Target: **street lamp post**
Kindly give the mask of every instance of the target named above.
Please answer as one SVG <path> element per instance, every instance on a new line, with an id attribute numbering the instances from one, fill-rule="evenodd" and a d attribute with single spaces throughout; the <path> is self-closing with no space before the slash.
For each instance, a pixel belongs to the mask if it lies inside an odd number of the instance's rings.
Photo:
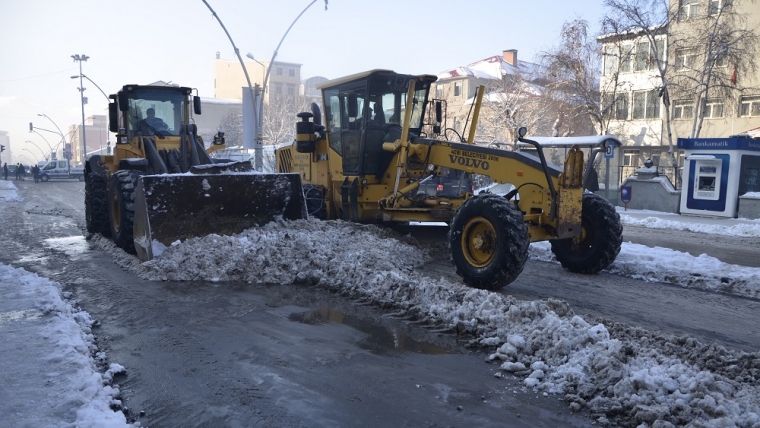
<path id="1" fill-rule="evenodd" d="M 76 79 L 82 77 L 86 79 L 96 86 L 96 87 L 104 96 L 109 103 L 110 103 L 110 99 L 106 93 L 91 79 L 87 76 L 82 74 L 80 75 L 71 76 L 71 79 Z"/>
<path id="2" fill-rule="evenodd" d="M 31 141 L 27 140 L 24 142 L 31 144 L 37 148 L 41 153 L 44 159 L 47 160 L 47 158 L 44 153 L 44 152 L 41 148 Z M 27 148 L 26 150 L 28 150 Z"/>
<path id="3" fill-rule="evenodd" d="M 80 68 L 80 75 L 78 76 L 71 76 L 71 79 L 82 78 L 82 77 L 86 79 L 96 86 L 96 87 L 103 95 L 106 99 L 107 102 L 110 103 L 110 99 L 106 93 L 102 90 L 102 88 L 90 78 L 87 76 L 82 74 Z M 107 145 L 109 152 L 108 152 L 110 155 L 110 134 L 107 141 Z M 99 139 L 101 140 L 101 144 L 100 145 L 102 151 L 102 137 Z"/>
<path id="4" fill-rule="evenodd" d="M 37 114 L 38 116 L 47 118 L 56 128 L 61 138 L 61 143 L 65 143 L 65 139 L 64 135 L 58 126 L 50 117 L 43 113 L 44 114 Z M 55 155 L 52 148 L 51 149 L 51 157 L 55 158 Z"/>
<path id="5" fill-rule="evenodd" d="M 273 53 L 272 58 L 266 71 L 262 85 L 262 91 L 259 103 L 257 126 L 257 138 L 255 154 L 255 169 L 261 171 L 263 164 L 262 158 L 263 136 L 263 102 L 270 73 L 278 52 L 286 36 L 298 20 L 317 0 L 314 0 L 306 6 L 292 22 L 282 37 Z M 327 10 L 328 0 L 325 0 L 325 10 Z M 250 59 L 254 59 L 252 54 L 248 54 Z"/>
<path id="6" fill-rule="evenodd" d="M 206 0 L 202 0 L 203 2 L 211 12 L 214 17 L 216 18 L 229 40 L 239 61 L 245 76 L 248 85 L 249 93 L 251 97 L 251 102 L 253 109 L 253 117 L 256 117 L 256 107 L 255 94 L 246 68 L 238 49 L 235 44 L 231 36 L 224 25 L 221 20 L 213 9 Z M 245 145 L 245 139 L 246 133 L 244 127 L 244 147 Z M 256 171 L 262 170 L 255 166 Z M 245 124 L 245 117 L 244 122 Z"/>
<path id="7" fill-rule="evenodd" d="M 39 164 L 39 160 L 34 153 L 30 150 L 26 148 L 24 148 L 21 150 L 28 151 L 34 158 L 36 163 Z"/>
<path id="8" fill-rule="evenodd" d="M 51 154 L 53 152 L 53 148 L 44 136 L 44 135 L 38 132 L 37 129 L 40 129 L 49 132 L 55 132 L 53 131 L 52 131 L 40 128 L 34 127 L 32 123 L 30 121 L 30 133 L 35 133 L 39 135 L 45 142 L 48 146 L 50 150 Z M 47 156 L 43 156 L 46 158 L 47 160 Z"/>
<path id="9" fill-rule="evenodd" d="M 81 55 L 76 54 L 71 56 L 75 62 L 79 62 L 79 71 L 80 87 L 78 88 L 80 93 L 81 108 L 82 118 L 82 128 L 81 132 L 82 136 L 82 144 L 83 150 L 82 159 L 82 163 L 86 162 L 86 156 L 87 152 L 86 147 L 86 133 L 85 122 L 84 105 L 85 103 L 83 94 L 85 89 L 83 86 L 82 62 L 86 61 L 90 58 L 86 55 Z"/>

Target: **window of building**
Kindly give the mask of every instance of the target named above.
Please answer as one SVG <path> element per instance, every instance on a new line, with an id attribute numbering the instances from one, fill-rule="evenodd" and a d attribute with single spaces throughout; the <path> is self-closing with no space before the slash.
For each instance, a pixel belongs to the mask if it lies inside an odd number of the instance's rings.
<path id="1" fill-rule="evenodd" d="M 683 21 L 695 18 L 699 12 L 700 0 L 682 0 L 680 10 L 679 19 Z"/>
<path id="2" fill-rule="evenodd" d="M 295 69 L 289 69 L 288 72 L 290 77 L 295 77 Z"/>
<path id="3" fill-rule="evenodd" d="M 443 98 L 443 89 L 442 85 L 436 85 L 435 90 L 435 97 L 441 99 Z"/>
<path id="4" fill-rule="evenodd" d="M 634 55 L 634 43 L 625 43 L 621 45 L 621 54 L 620 72 L 632 72 L 632 62 Z"/>
<path id="5" fill-rule="evenodd" d="M 655 119 L 660 117 L 660 106 L 659 91 L 657 89 L 649 91 L 638 91 L 633 93 L 633 119 Z"/>
<path id="6" fill-rule="evenodd" d="M 642 71 L 648 69 L 649 47 L 649 42 L 641 42 L 637 44 L 635 58 L 635 71 Z"/>
<path id="7" fill-rule="evenodd" d="M 647 41 L 637 43 L 635 53 L 632 57 L 635 59 L 634 66 L 634 71 L 641 71 L 657 69 L 657 56 L 662 57 L 664 50 L 664 41 L 658 39 L 653 46 Z"/>
<path id="8" fill-rule="evenodd" d="M 612 75 L 618 71 L 618 55 L 615 51 L 615 47 L 610 45 L 606 45 L 604 49 L 603 60 L 604 63 L 603 68 L 604 75 Z"/>
<path id="9" fill-rule="evenodd" d="M 754 96 L 745 96 L 741 98 L 740 103 L 739 116 L 760 116 L 760 95 L 756 95 Z"/>
<path id="10" fill-rule="evenodd" d="M 276 74 L 280 76 L 284 75 L 283 74 L 283 68 L 279 67 L 277 67 L 276 70 Z"/>
<path id="11" fill-rule="evenodd" d="M 708 118 L 719 118 L 723 117 L 724 104 L 722 100 L 707 100 L 705 104 L 703 117 Z"/>
<path id="12" fill-rule="evenodd" d="M 624 150 L 623 159 L 623 166 L 638 166 L 639 164 L 640 153 L 639 150 Z"/>
<path id="13" fill-rule="evenodd" d="M 675 64 L 674 65 L 676 70 L 689 69 L 693 69 L 696 63 L 697 55 L 696 50 L 692 49 L 681 49 L 676 52 Z"/>
<path id="14" fill-rule="evenodd" d="M 295 87 L 292 85 L 288 85 L 287 90 L 287 95 L 290 97 L 294 97 L 295 95 Z"/>
<path id="15" fill-rule="evenodd" d="M 624 92 L 614 94 L 614 101 L 611 94 L 605 94 L 603 100 L 604 105 L 601 107 L 604 109 L 610 109 L 611 120 L 628 120 L 629 103 L 630 99 L 629 94 Z"/>
<path id="16" fill-rule="evenodd" d="M 282 94 L 282 86 L 278 85 L 273 85 L 274 93 L 277 96 L 281 96 Z"/>
<path id="17" fill-rule="evenodd" d="M 716 15 L 720 13 L 725 13 L 730 7 L 732 3 L 722 0 L 709 0 L 708 9 L 708 15 L 713 16 L 711 15 Z"/>
<path id="18" fill-rule="evenodd" d="M 454 82 L 454 96 L 461 96 L 461 83 L 459 82 Z"/>
<path id="19" fill-rule="evenodd" d="M 678 100 L 674 101 L 673 110 L 673 119 L 689 119 L 693 118 L 693 102 L 688 100 Z"/>

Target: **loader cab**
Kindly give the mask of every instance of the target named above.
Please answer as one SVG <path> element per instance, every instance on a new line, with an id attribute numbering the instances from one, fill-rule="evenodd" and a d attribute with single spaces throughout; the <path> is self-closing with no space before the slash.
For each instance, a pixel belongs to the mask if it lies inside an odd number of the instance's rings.
<path id="1" fill-rule="evenodd" d="M 192 92 L 192 88 L 182 87 L 173 87 L 127 85 L 117 94 L 118 106 L 121 113 L 119 119 L 119 128 L 125 128 L 129 142 L 137 135 L 165 137 L 179 135 L 182 124 L 188 123 L 190 116 L 188 98 Z M 148 117 L 148 109 L 155 111 L 155 117 L 160 119 L 164 125 L 152 125 Z M 197 103 L 196 114 L 198 114 L 201 106 Z"/>
<path id="2" fill-rule="evenodd" d="M 354 176 L 382 175 L 388 167 L 393 154 L 382 150 L 383 142 L 393 142 L 400 138 L 404 124 L 408 85 L 409 80 L 416 79 L 412 111 L 409 127 L 409 134 L 419 136 L 423 125 L 423 119 L 431 84 L 437 77 L 428 75 L 419 76 L 398 74 L 387 70 L 374 70 L 367 72 L 327 82 L 321 86 L 325 108 L 325 123 L 328 134 L 329 147 L 341 158 L 343 175 Z"/>

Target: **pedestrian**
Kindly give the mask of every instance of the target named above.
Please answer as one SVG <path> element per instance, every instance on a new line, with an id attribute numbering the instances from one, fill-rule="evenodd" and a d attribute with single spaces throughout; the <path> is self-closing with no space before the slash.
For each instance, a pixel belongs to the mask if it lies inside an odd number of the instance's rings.
<path id="1" fill-rule="evenodd" d="M 7 163 L 8 162 L 4 163 L 3 168 L 4 176 L 4 180 L 8 181 L 8 168 Z"/>
<path id="2" fill-rule="evenodd" d="M 31 169 L 32 175 L 33 173 L 34 182 L 37 183 L 39 182 L 40 169 L 39 168 L 37 165 L 33 165 Z"/>
<path id="3" fill-rule="evenodd" d="M 22 164 L 18 163 L 16 165 L 16 170 L 15 172 L 16 176 L 16 180 L 20 180 L 21 176 L 21 165 Z"/>
<path id="4" fill-rule="evenodd" d="M 25 180 L 26 172 L 26 167 L 22 164 L 20 164 L 20 172 L 21 180 Z"/>

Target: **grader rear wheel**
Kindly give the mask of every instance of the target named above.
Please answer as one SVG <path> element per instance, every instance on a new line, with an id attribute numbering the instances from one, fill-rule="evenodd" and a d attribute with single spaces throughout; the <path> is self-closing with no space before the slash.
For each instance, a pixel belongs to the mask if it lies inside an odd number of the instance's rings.
<path id="1" fill-rule="evenodd" d="M 482 194 L 471 198 L 462 204 L 452 221 L 449 233 L 449 242 L 452 262 L 456 268 L 457 272 L 468 286 L 477 288 L 493 290 L 501 288 L 514 281 L 523 269 L 528 257 L 529 240 L 527 227 L 518 208 L 503 197 L 492 194 Z"/>
<path id="2" fill-rule="evenodd" d="M 619 216 L 612 205 L 605 199 L 598 194 L 583 194 L 581 224 L 582 229 L 579 237 L 551 241 L 551 248 L 556 258 L 564 268 L 572 272 L 589 274 L 596 273 L 607 268 L 613 263 L 621 248 L 623 228 Z"/>

